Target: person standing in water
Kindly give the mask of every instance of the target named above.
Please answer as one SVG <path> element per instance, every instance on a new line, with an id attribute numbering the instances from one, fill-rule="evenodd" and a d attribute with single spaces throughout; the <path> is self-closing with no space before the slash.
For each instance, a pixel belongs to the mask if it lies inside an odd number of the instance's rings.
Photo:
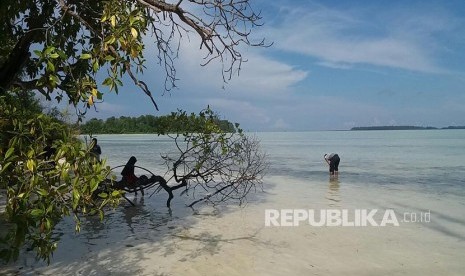
<path id="1" fill-rule="evenodd" d="M 100 163 L 100 156 L 102 152 L 101 149 L 102 148 L 98 145 L 97 140 L 96 138 L 92 138 L 91 145 L 92 147 L 90 151 L 93 156 L 94 156 L 98 163 L 99 161 Z"/>
<path id="2" fill-rule="evenodd" d="M 340 161 L 340 157 L 335 153 L 331 153 L 329 154 L 325 154 L 324 157 L 325 161 L 328 163 L 329 167 L 330 176 L 338 177 L 338 168 Z"/>

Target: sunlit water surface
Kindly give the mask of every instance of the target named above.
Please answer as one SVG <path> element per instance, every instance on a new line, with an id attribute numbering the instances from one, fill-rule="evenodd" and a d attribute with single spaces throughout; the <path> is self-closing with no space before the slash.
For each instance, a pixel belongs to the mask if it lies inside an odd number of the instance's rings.
<path id="1" fill-rule="evenodd" d="M 461 257 L 465 252 L 465 130 L 433 130 L 429 131 L 333 131 L 286 133 L 254 133 L 261 141 L 262 148 L 267 154 L 270 166 L 263 184 L 263 190 L 251 195 L 246 206 L 213 206 L 200 205 L 195 211 L 184 206 L 193 200 L 193 195 L 176 196 L 170 211 L 165 206 L 167 195 L 163 191 L 150 197 L 150 190 L 144 198 L 129 196 L 137 204 L 133 208 L 126 202 L 114 210 L 109 210 L 103 222 L 96 218 L 84 219 L 80 234 L 75 234 L 73 220 L 65 219 L 57 228 L 57 237 L 61 238 L 50 267 L 35 261 L 32 254 L 27 255 L 11 268 L 12 273 L 56 275 L 233 275 L 337 275 L 343 273 L 358 275 L 384 274 L 389 275 L 459 274 L 465 270 Z M 393 209 L 398 216 L 400 227 L 315 227 L 303 224 L 298 227 L 265 227 L 265 209 L 311 209 L 315 210 L 334 209 Z M 99 135 L 98 139 L 103 152 L 102 156 L 111 167 L 123 165 L 132 154 L 138 158 L 138 165 L 162 176 L 166 170 L 160 155 L 174 149 L 170 138 L 153 135 Z M 330 179 L 323 154 L 336 151 L 341 158 L 339 179 Z M 420 216 L 428 211 L 431 215 L 431 221 L 421 223 L 402 223 L 404 213 L 415 213 Z"/>

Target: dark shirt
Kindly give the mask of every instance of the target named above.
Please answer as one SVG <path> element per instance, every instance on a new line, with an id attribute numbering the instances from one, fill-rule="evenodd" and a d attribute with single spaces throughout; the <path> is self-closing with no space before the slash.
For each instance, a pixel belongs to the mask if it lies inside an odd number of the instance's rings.
<path id="1" fill-rule="evenodd" d="M 97 155 L 100 155 L 102 153 L 101 150 L 100 146 L 96 144 L 91 150 L 91 152 Z"/>
<path id="2" fill-rule="evenodd" d="M 131 157 L 127 163 L 126 164 L 121 173 L 122 176 L 122 180 L 130 184 L 131 184 L 135 183 L 138 179 L 134 172 L 135 166 L 135 164 L 137 160 L 135 157 Z"/>

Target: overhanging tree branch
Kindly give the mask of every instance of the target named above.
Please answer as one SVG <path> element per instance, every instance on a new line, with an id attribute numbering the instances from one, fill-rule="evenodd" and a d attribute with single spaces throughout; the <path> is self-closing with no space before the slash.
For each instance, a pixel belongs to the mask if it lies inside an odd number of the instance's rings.
<path id="1" fill-rule="evenodd" d="M 9 49 L 10 57 L 0 59 L 0 86 L 2 90 L 9 89 L 13 84 L 38 79 L 36 87 L 50 95 L 57 89 L 63 89 L 75 106 L 80 100 L 89 107 L 104 95 L 102 87 L 107 86 L 110 91 L 118 91 L 123 75 L 127 74 L 134 84 L 146 94 L 157 110 L 157 105 L 150 87 L 138 75 L 146 63 L 144 56 L 144 41 L 151 32 L 154 36 L 154 43 L 158 50 L 157 60 L 165 70 L 165 81 L 163 91 L 169 91 L 176 86 L 176 68 L 174 64 L 180 50 L 181 40 L 191 32 L 200 38 L 200 49 L 206 49 L 202 67 L 215 60 L 221 61 L 223 78 L 226 83 L 232 76 L 241 69 L 242 63 L 246 61 L 239 49 L 240 45 L 267 47 L 263 39 L 253 40 L 252 29 L 261 25 L 261 16 L 252 9 L 249 0 L 222 0 L 212 1 L 190 0 L 168 2 L 160 0 L 85 0 L 81 1 L 67 0 L 44 0 L 38 5 L 33 1 L 29 4 L 20 6 L 13 0 L 4 0 L 1 4 L 12 7 L 17 6 L 16 13 L 11 12 L 7 26 L 16 26 L 4 37 L 16 42 L 11 49 L 8 48 L 11 43 L 2 42 L 0 48 Z M 96 73 L 108 68 L 108 76 L 102 84 L 97 84 Z M 32 54 L 30 48 L 32 44 L 41 54 Z M 22 18 L 21 23 L 14 22 L 18 18 Z M 58 76 L 67 76 L 64 80 Z M 34 38 L 35 33 L 41 34 Z"/>

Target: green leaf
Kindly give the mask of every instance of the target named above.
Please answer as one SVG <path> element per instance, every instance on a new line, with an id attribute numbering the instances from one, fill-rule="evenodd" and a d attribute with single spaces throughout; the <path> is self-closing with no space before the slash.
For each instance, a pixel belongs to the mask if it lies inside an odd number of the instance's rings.
<path id="1" fill-rule="evenodd" d="M 104 43 L 109 44 L 113 44 L 116 40 L 115 36 L 111 35 L 109 36 L 108 36 L 104 39 Z"/>
<path id="2" fill-rule="evenodd" d="M 73 189 L 73 200 L 76 205 L 77 205 L 77 202 L 78 204 L 80 198 L 80 194 L 78 190 L 77 189 Z"/>
<path id="3" fill-rule="evenodd" d="M 138 32 L 135 28 L 131 28 L 131 33 L 134 38 L 137 38 L 138 36 Z"/>
<path id="4" fill-rule="evenodd" d="M 98 182 L 94 180 L 96 179 L 92 179 L 90 182 L 91 193 L 92 192 L 94 192 L 98 187 Z"/>
<path id="5" fill-rule="evenodd" d="M 60 176 L 62 180 L 67 181 L 68 181 L 70 177 L 69 176 L 68 170 L 67 169 L 63 169 L 65 170 L 62 170 Z M 78 179 L 77 177 L 76 179 Z"/>
<path id="6" fill-rule="evenodd" d="M 42 216 L 44 213 L 45 212 L 41 209 L 33 209 L 30 213 L 32 216 L 37 217 Z"/>
<path id="7" fill-rule="evenodd" d="M 55 59 L 59 57 L 60 57 L 60 55 L 56 53 L 52 53 L 51 55 L 50 53 L 50 58 Z"/>
<path id="8" fill-rule="evenodd" d="M 35 161 L 33 159 L 29 159 L 28 161 L 27 159 L 26 165 L 29 171 L 34 171 L 35 165 Z"/>
<path id="9" fill-rule="evenodd" d="M 44 196 L 44 197 L 48 195 L 48 191 L 46 191 L 46 190 L 41 188 L 41 189 L 38 190 L 37 193 L 42 196 Z"/>
<path id="10" fill-rule="evenodd" d="M 46 56 L 55 51 L 55 47 L 51 46 L 50 46 L 46 48 L 44 52 L 45 57 Z"/>
<path id="11" fill-rule="evenodd" d="M 81 54 L 80 59 L 85 59 L 83 60 L 88 59 L 89 59 L 93 56 L 92 55 L 87 53 L 85 54 Z"/>
<path id="12" fill-rule="evenodd" d="M 109 77 L 105 79 L 102 83 L 102 85 L 109 86 L 113 83 L 113 79 Z"/>
<path id="13" fill-rule="evenodd" d="M 112 55 L 107 55 L 105 58 L 106 61 L 111 61 L 115 60 L 115 57 L 111 56 Z"/>
<path id="14" fill-rule="evenodd" d="M 55 67 L 49 60 L 47 63 L 47 71 L 50 72 L 55 72 Z"/>
<path id="15" fill-rule="evenodd" d="M 132 26 L 137 20 L 138 22 L 138 17 L 136 17 L 132 15 L 131 14 L 129 18 L 130 26 Z"/>
<path id="16" fill-rule="evenodd" d="M 111 26 L 114 27 L 116 26 L 116 16 L 114 15 L 113 14 L 110 18 Z"/>
<path id="17" fill-rule="evenodd" d="M 51 230 L 52 227 L 51 226 L 52 224 L 50 219 L 48 218 L 46 218 L 46 220 L 45 225 L 47 230 Z"/>
<path id="18" fill-rule="evenodd" d="M 67 59 L 67 56 L 65 52 L 59 49 L 58 48 L 57 52 L 61 59 Z"/>
<path id="19" fill-rule="evenodd" d="M 57 82 L 58 84 L 59 80 L 57 76 L 55 75 L 50 75 L 49 78 L 50 81 L 56 84 Z"/>
<path id="20" fill-rule="evenodd" d="M 14 152 L 14 148 L 12 147 L 13 148 L 9 148 L 5 155 L 5 160 L 9 158 L 13 153 Z"/>
<path id="21" fill-rule="evenodd" d="M 68 184 L 64 184 L 60 185 L 57 189 L 58 192 L 60 193 L 64 193 L 68 191 Z"/>
<path id="22" fill-rule="evenodd" d="M 93 63 L 93 71 L 96 72 L 98 71 L 99 67 L 98 61 L 96 59 Z"/>
<path id="23" fill-rule="evenodd" d="M 33 52 L 39 57 L 42 57 L 42 52 L 38 50 L 34 50 Z"/>

